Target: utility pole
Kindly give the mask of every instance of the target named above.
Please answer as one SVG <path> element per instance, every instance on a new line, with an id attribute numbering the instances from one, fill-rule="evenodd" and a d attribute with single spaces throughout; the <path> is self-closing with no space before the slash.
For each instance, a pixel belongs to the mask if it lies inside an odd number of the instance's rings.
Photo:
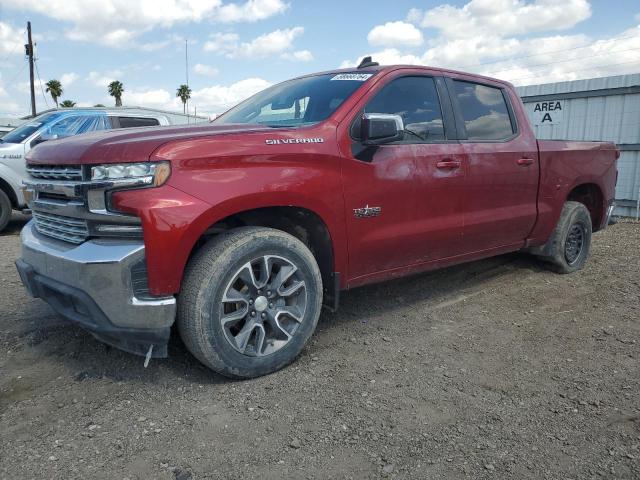
<path id="1" fill-rule="evenodd" d="M 28 42 L 25 46 L 25 52 L 29 59 L 30 75 L 30 83 L 31 105 L 31 112 L 33 117 L 37 116 L 36 115 L 35 93 L 34 80 L 34 51 L 32 39 L 31 24 L 29 20 L 27 23 Z"/>

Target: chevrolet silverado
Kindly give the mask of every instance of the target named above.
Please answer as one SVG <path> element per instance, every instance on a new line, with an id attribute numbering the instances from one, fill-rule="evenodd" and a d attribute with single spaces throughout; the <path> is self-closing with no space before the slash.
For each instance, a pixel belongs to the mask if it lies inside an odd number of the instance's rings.
<path id="1" fill-rule="evenodd" d="M 167 356 L 167 344 L 174 321 L 187 348 L 206 366 L 229 377 L 246 378 L 272 373 L 296 359 L 314 331 L 323 305 L 335 310 L 341 290 L 515 251 L 532 253 L 561 274 L 580 270 L 588 257 L 592 233 L 606 227 L 613 208 L 618 152 L 611 143 L 536 140 L 514 87 L 504 81 L 448 70 L 417 66 L 380 66 L 366 58 L 359 67 L 308 75 L 272 86 L 234 107 L 206 126 L 156 127 L 94 133 L 43 143 L 29 152 L 25 194 L 34 217 L 21 232 L 22 256 L 16 263 L 27 292 L 48 302 L 58 313 L 91 332 L 100 341 L 148 358 Z"/>

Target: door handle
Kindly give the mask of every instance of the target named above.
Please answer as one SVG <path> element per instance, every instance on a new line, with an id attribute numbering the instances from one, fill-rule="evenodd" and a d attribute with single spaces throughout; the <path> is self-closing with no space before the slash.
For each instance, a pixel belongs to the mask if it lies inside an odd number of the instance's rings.
<path id="1" fill-rule="evenodd" d="M 459 168 L 461 166 L 461 162 L 456 160 L 443 160 L 436 163 L 436 167 L 439 169 L 447 169 L 451 170 Z"/>
<path id="2" fill-rule="evenodd" d="M 530 158 L 521 158 L 517 160 L 517 164 L 521 166 L 526 166 L 530 165 L 534 163 L 534 160 Z"/>

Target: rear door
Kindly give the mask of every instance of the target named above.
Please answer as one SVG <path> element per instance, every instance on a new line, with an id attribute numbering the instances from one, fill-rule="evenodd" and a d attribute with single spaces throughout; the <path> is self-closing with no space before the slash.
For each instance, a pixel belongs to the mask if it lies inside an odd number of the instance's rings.
<path id="1" fill-rule="evenodd" d="M 537 217 L 537 195 L 539 168 L 537 145 L 534 137 L 527 125 L 518 125 L 514 111 L 517 99 L 510 98 L 510 91 L 498 83 L 478 83 L 462 78 L 451 78 L 447 80 L 456 116 L 456 123 L 466 157 L 467 173 L 465 188 L 464 242 L 467 253 L 516 244 L 525 240 L 532 229 Z"/>

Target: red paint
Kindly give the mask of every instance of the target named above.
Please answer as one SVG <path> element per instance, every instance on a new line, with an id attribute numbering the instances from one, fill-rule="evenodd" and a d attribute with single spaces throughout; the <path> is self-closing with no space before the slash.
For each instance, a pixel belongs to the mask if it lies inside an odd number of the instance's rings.
<path id="1" fill-rule="evenodd" d="M 285 129 L 224 125 L 138 129 L 91 134 L 45 143 L 31 151 L 29 162 L 56 164 L 90 164 L 169 159 L 173 171 L 166 185 L 160 188 L 117 192 L 112 199 L 116 208 L 142 218 L 151 292 L 159 295 L 179 292 L 183 270 L 198 239 L 212 225 L 230 215 L 255 208 L 274 206 L 297 206 L 314 212 L 324 221 L 333 242 L 334 270 L 341 273 L 342 289 L 481 258 L 544 243 L 555 226 L 564 202 L 572 188 L 585 183 L 596 184 L 602 193 L 601 218 L 614 195 L 617 151 L 611 143 L 536 141 L 518 97 L 510 83 L 427 67 L 384 67 L 340 106 L 329 119 L 312 127 Z M 447 76 L 499 86 L 507 90 L 520 130 L 510 141 L 483 143 L 456 141 L 447 143 L 379 146 L 369 162 L 354 159 L 349 127 L 366 103 L 388 80 L 405 75 Z M 324 138 L 324 143 L 266 145 L 265 140 L 303 137 Z M 356 219 L 352 210 L 366 206 L 382 208 L 381 216 Z"/>

